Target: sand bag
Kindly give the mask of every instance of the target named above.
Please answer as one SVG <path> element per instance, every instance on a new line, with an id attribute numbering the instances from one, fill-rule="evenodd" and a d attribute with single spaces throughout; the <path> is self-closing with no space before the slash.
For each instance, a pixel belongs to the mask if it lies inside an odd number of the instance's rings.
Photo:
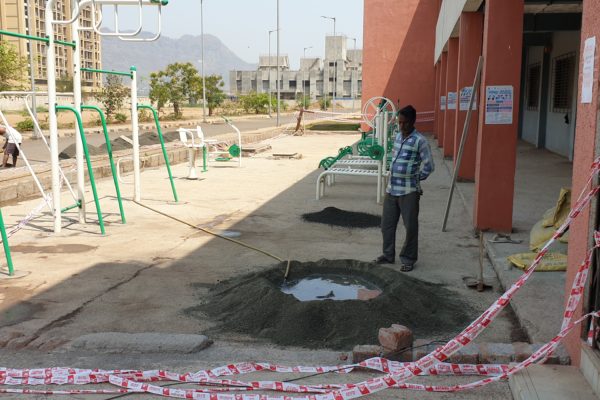
<path id="1" fill-rule="evenodd" d="M 567 255 L 560 253 L 547 253 L 542 259 L 539 266 L 537 267 L 536 272 L 566 271 L 567 267 Z M 515 266 L 526 271 L 531 265 L 538 253 L 521 253 L 512 255 L 507 258 L 510 263 Z"/>
<path id="2" fill-rule="evenodd" d="M 571 190 L 567 188 L 562 188 L 561 190 L 555 207 L 546 211 L 543 215 L 542 219 L 535 224 L 531 230 L 530 235 L 530 251 L 538 251 L 552 236 L 556 230 L 558 228 L 564 223 L 570 211 L 571 205 Z M 563 243 L 568 243 L 568 235 L 564 234 L 559 240 Z"/>

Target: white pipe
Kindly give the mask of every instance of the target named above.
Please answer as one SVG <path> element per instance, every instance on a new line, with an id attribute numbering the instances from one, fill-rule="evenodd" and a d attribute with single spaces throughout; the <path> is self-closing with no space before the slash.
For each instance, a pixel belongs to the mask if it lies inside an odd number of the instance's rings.
<path id="1" fill-rule="evenodd" d="M 377 203 L 379 204 L 381 203 L 382 183 L 382 164 L 381 160 L 378 164 L 377 185 Z M 375 120 L 375 133 L 376 139 L 380 138 L 383 122 L 382 118 L 383 118 L 384 113 L 378 113 Z M 379 144 L 379 140 L 376 140 L 376 143 Z"/>
<path id="2" fill-rule="evenodd" d="M 44 95 L 48 95 L 48 92 L 41 92 L 35 91 L 37 92 L 29 91 L 2 91 L 4 92 L 0 92 L 0 96 L 26 96 L 35 95 L 33 94 L 40 96 Z M 69 96 L 73 98 L 74 94 L 70 92 L 59 92 L 58 95 L 65 96 Z"/>
<path id="3" fill-rule="evenodd" d="M 24 100 L 25 105 L 28 112 L 33 121 L 35 130 L 39 133 L 38 137 L 42 140 L 49 152 L 50 152 L 50 147 L 37 120 L 34 115 L 29 105 L 28 97 L 25 97 Z M 64 172 L 61 167 L 60 172 L 62 178 L 66 184 L 72 196 L 73 200 L 77 202 L 78 198 L 73 189 Z"/>
<path id="4" fill-rule="evenodd" d="M 78 209 L 79 222 L 83 224 L 86 222 L 85 211 L 85 186 L 84 163 L 84 151 L 79 129 L 79 124 L 75 124 L 76 164 L 76 174 L 77 200 L 82 205 Z M 79 18 L 71 26 L 72 39 L 76 46 L 73 52 L 73 80 L 74 106 L 76 110 L 81 110 L 82 99 L 81 64 L 81 44 L 79 32 Z"/>
<path id="5" fill-rule="evenodd" d="M 46 46 L 46 63 L 47 79 L 49 124 L 51 155 L 52 192 L 54 211 L 54 233 L 60 233 L 61 229 L 61 202 L 60 193 L 61 195 L 58 150 L 58 133 L 56 109 L 56 68 L 53 18 L 53 13 L 56 0 L 47 0 L 45 11 L 45 32 L 48 38 L 48 42 Z"/>
<path id="6" fill-rule="evenodd" d="M 114 9 L 115 21 L 115 32 L 102 32 L 100 29 L 100 24 L 97 23 L 95 13 L 92 12 L 92 26 L 96 34 L 103 36 L 116 36 L 121 37 L 134 36 L 138 35 L 141 31 L 143 26 L 143 0 L 136 0 L 136 4 L 139 8 L 139 14 L 138 28 L 133 32 L 119 32 L 119 25 L 118 6 L 124 4 L 120 3 L 113 4 Z M 95 0 L 91 0 L 92 8 L 95 8 L 98 3 L 99 2 Z"/>
<path id="7" fill-rule="evenodd" d="M 134 66 L 131 69 L 132 76 L 131 83 L 131 109 L 132 129 L 133 151 L 134 186 L 134 200 L 138 202 L 141 201 L 141 182 L 140 165 L 139 142 L 139 132 L 138 117 L 137 102 L 138 104 L 137 95 L 137 72 Z"/>
<path id="8" fill-rule="evenodd" d="M 124 36 L 126 35 L 119 35 L 118 38 L 124 41 L 141 42 L 152 42 L 157 40 L 161 37 L 162 29 L 162 7 L 159 6 L 158 11 L 157 29 L 157 33 L 153 37 L 149 38 L 140 38 L 132 37 L 134 38 L 126 37 Z"/>
<path id="9" fill-rule="evenodd" d="M 79 19 L 80 9 L 80 3 L 77 1 L 73 1 L 71 16 L 72 17 L 68 20 L 53 20 L 52 18 L 52 14 L 50 15 L 50 19 L 51 19 L 50 23 L 54 24 L 65 25 L 69 25 Z M 48 14 L 46 14 L 46 17 L 48 17 Z M 46 31 L 46 34 L 48 34 L 48 31 Z M 46 8 L 47 12 L 48 8 Z"/>

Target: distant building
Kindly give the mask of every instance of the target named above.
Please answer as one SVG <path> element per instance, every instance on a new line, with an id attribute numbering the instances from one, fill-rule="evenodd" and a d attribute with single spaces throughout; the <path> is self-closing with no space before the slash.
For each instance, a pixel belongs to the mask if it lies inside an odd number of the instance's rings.
<path id="1" fill-rule="evenodd" d="M 45 0 L 0 0 L 0 29 L 41 37 L 45 37 Z M 41 86 L 36 90 L 44 90 L 47 83 L 45 48 L 45 43 L 4 36 L 0 36 L 0 40 L 5 40 L 15 46 L 19 54 L 29 60 L 29 52 L 32 51 L 33 68 L 36 84 Z M 99 35 L 92 31 L 80 32 L 80 49 L 83 68 L 101 69 L 101 41 Z M 57 78 L 72 76 L 73 56 L 73 48 L 64 46 L 56 45 L 56 74 Z M 71 0 L 58 0 L 54 17 L 61 20 L 67 19 L 70 14 L 67 10 L 71 9 Z M 96 88 L 101 85 L 101 75 L 90 73 L 82 73 L 82 87 Z M 59 40 L 72 41 L 70 26 L 66 25 L 55 25 L 55 38 Z M 83 9 L 79 18 L 81 26 L 92 27 L 92 17 L 90 9 Z"/>
<path id="2" fill-rule="evenodd" d="M 249 71 L 242 71 L 236 70 L 230 71 L 230 83 L 231 93 L 235 95 L 243 95 L 251 92 L 268 93 L 270 88 L 272 95 L 277 91 L 276 83 L 278 78 L 281 84 L 280 89 L 282 100 L 293 100 L 302 92 L 313 100 L 319 99 L 326 95 L 330 98 L 334 98 L 334 85 L 335 87 L 335 99 L 347 99 L 360 98 L 362 91 L 362 49 L 347 50 L 347 36 L 326 36 L 325 59 L 317 58 L 300 58 L 300 70 L 290 70 L 288 55 L 279 56 L 279 74 L 277 74 L 277 56 L 260 56 L 257 70 Z"/>

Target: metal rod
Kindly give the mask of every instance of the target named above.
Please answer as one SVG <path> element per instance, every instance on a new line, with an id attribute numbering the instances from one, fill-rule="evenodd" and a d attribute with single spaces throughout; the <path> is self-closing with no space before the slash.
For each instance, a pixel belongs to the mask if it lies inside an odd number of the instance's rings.
<path id="1" fill-rule="evenodd" d="M 276 78 L 277 100 L 277 115 L 276 126 L 279 127 L 280 125 L 280 80 L 279 76 L 280 68 L 280 11 L 279 4 L 280 6 L 279 0 L 277 0 L 277 69 Z"/>
<path id="2" fill-rule="evenodd" d="M 162 150 L 170 181 L 175 202 L 178 202 L 178 198 L 173 178 L 171 170 L 168 155 L 165 146 L 165 144 L 160 124 L 157 110 L 149 105 L 139 104 L 136 106 L 140 109 L 146 109 L 150 110 L 153 114 Z"/>
<path id="3" fill-rule="evenodd" d="M 202 62 L 201 69 L 202 81 L 203 103 L 203 122 L 206 123 L 206 85 L 205 74 L 204 61 L 205 63 L 204 54 L 204 41 L 203 18 L 203 0 L 201 0 L 201 6 L 200 4 L 201 10 L 201 54 Z"/>
<path id="4" fill-rule="evenodd" d="M 129 72 L 112 71 L 100 69 L 86 68 L 79 69 L 83 72 L 88 72 L 104 74 L 126 76 L 132 78 L 132 74 L 131 71 Z"/>
<path id="5" fill-rule="evenodd" d="M 132 66 L 130 69 L 132 73 L 131 88 L 131 109 L 132 131 L 133 151 L 132 156 L 133 160 L 134 180 L 134 200 L 139 202 L 141 199 L 141 179 L 140 164 L 139 141 L 139 127 L 138 116 L 137 93 L 137 72 L 136 68 Z"/>
<path id="6" fill-rule="evenodd" d="M 78 214 L 79 223 L 86 224 L 85 180 L 84 159 L 84 151 L 79 128 L 76 124 L 75 146 L 76 144 L 76 177 L 77 199 L 82 205 Z M 73 105 L 76 110 L 80 110 L 82 102 L 82 74 L 81 69 L 82 67 L 81 54 L 80 50 L 73 52 L 73 92 L 74 94 Z M 76 19 L 71 26 L 72 39 L 79 44 L 80 42 L 80 34 L 79 30 L 80 26 L 79 19 Z M 71 7 L 76 7 L 73 3 Z"/>
<path id="7" fill-rule="evenodd" d="M 0 232 L 2 239 L 2 241 L 8 268 L 9 276 L 14 276 L 14 271 L 13 264 L 7 236 L 2 214 L 0 208 Z"/>
<path id="8" fill-rule="evenodd" d="M 483 56 L 480 56 L 478 63 L 468 108 L 457 156 L 456 162 L 454 168 L 452 179 L 443 221 L 442 230 L 445 233 L 454 191 L 456 184 L 466 141 L 468 137 L 473 104 L 476 95 L 479 91 L 479 87 L 481 82 L 481 73 L 483 65 Z"/>
<path id="9" fill-rule="evenodd" d="M 115 187 L 122 223 L 125 225 L 126 221 L 118 180 L 118 176 L 116 172 L 115 164 L 113 158 L 112 149 L 107 127 L 106 120 L 105 116 L 103 112 L 99 107 L 91 105 L 81 105 L 81 110 L 92 110 L 98 112 L 101 122 L 105 139 L 106 147 L 109 159 L 110 165 Z"/>
<path id="10" fill-rule="evenodd" d="M 69 106 L 62 106 L 56 105 L 55 107 L 56 111 L 71 111 L 75 115 L 77 122 L 87 165 L 88 173 L 96 207 L 100 228 L 103 235 L 105 234 L 105 229 L 98 195 L 95 183 L 94 175 L 89 153 L 87 143 L 84 132 L 81 116 L 78 110 L 73 107 Z"/>
<path id="11" fill-rule="evenodd" d="M 33 54 L 33 44 L 30 42 L 28 42 L 28 57 L 30 77 L 30 81 L 31 91 L 35 93 L 35 76 Z M 32 32 L 32 28 L 34 24 L 32 15 L 33 9 L 32 4 L 35 0 L 28 0 L 26 9 L 27 11 L 27 33 L 29 34 Z M 33 118 L 37 121 L 37 113 L 36 96 L 34 93 L 31 97 L 31 107 L 33 111 Z M 34 131 L 34 137 L 43 136 L 42 131 Z"/>
<path id="12" fill-rule="evenodd" d="M 43 42 L 48 44 L 50 40 L 49 37 L 41 37 L 30 35 L 13 32 L 0 29 L 0 36 L 4 35 L 19 38 L 37 41 Z M 54 43 L 75 48 L 76 46 L 75 42 L 70 42 L 58 40 L 54 40 Z"/>
<path id="13" fill-rule="evenodd" d="M 61 209 L 62 214 L 63 213 L 72 209 L 77 208 L 81 208 L 82 204 L 82 203 L 79 202 L 75 204 Z"/>

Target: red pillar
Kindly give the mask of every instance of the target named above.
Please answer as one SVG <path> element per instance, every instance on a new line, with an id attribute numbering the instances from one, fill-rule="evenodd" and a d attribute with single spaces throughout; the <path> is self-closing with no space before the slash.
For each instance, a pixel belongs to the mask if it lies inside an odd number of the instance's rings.
<path id="1" fill-rule="evenodd" d="M 437 107 L 440 108 L 439 118 L 438 147 L 444 147 L 445 116 L 447 112 L 441 108 L 441 97 L 446 95 L 445 91 L 446 85 L 447 56 L 447 52 L 443 52 L 441 56 L 441 60 L 440 79 L 440 95 L 437 100 Z"/>
<path id="2" fill-rule="evenodd" d="M 460 105 L 460 94 L 463 88 L 471 87 L 473 84 L 478 62 L 482 49 L 484 15 L 481 13 L 470 12 L 466 13 L 462 13 L 460 21 L 460 32 L 458 56 L 458 78 L 457 92 L 459 95 L 459 107 L 457 111 L 454 144 L 454 160 L 457 160 L 457 156 L 467 114 L 466 106 L 462 111 Z M 468 138 L 465 144 L 460 168 L 458 174 L 459 179 L 473 181 L 475 178 L 475 171 L 477 144 L 478 122 L 479 115 L 477 110 L 473 110 L 471 116 Z M 478 98 L 476 98 L 476 103 L 479 103 Z M 480 104 L 476 105 L 480 110 Z"/>
<path id="3" fill-rule="evenodd" d="M 457 101 L 454 102 L 454 110 L 449 98 L 453 95 L 456 96 L 458 61 L 458 52 L 459 42 L 458 38 L 451 38 L 448 42 L 448 48 L 446 88 L 447 103 L 445 117 L 444 138 L 443 153 L 444 157 L 452 157 L 454 153 L 454 144 L 456 113 Z"/>
<path id="4" fill-rule="evenodd" d="M 583 9 L 581 47 L 580 54 L 584 55 L 585 41 L 589 38 L 596 36 L 595 62 L 593 87 L 591 103 L 581 103 L 584 59 L 580 59 L 579 86 L 577 100 L 577 112 L 572 184 L 573 205 L 581 191 L 586 187 L 590 165 L 598 154 L 594 154 L 600 127 L 598 123 L 600 102 L 599 100 L 600 92 L 598 85 L 598 80 L 600 73 L 600 23 L 600 3 L 596 0 L 584 0 Z M 574 221 L 569 231 L 568 268 L 566 275 L 566 283 L 565 300 L 571 289 L 575 275 L 579 265 L 585 257 L 587 250 L 591 246 L 590 229 L 595 226 L 591 216 L 590 207 L 586 207 L 580 215 Z M 565 344 L 574 365 L 579 365 L 581 351 L 580 347 L 582 342 L 580 337 L 581 329 L 575 329 L 565 339 Z M 572 317 L 577 318 L 582 315 L 582 303 Z"/>
<path id="5" fill-rule="evenodd" d="M 438 100 L 440 95 L 440 77 L 441 63 L 438 61 L 435 66 L 435 79 L 434 102 L 434 115 L 433 134 L 434 138 L 438 138 L 439 122 L 439 115 L 440 111 L 439 102 Z"/>

